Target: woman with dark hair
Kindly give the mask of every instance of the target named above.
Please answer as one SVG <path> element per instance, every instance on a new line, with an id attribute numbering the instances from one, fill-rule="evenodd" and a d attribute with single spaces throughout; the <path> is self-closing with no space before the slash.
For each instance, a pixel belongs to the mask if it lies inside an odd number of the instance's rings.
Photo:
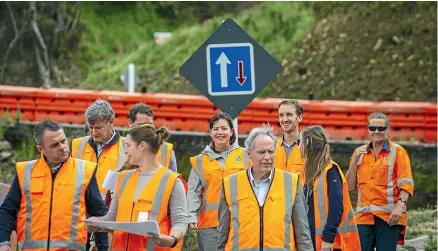
<path id="1" fill-rule="evenodd" d="M 190 158 L 192 168 L 189 179 L 188 204 L 189 230 L 198 230 L 198 250 L 205 251 L 217 250 L 217 245 L 219 238 L 218 225 L 218 209 L 222 179 L 231 174 L 247 169 L 250 164 L 246 153 L 243 148 L 239 146 L 236 140 L 236 136 L 231 117 L 225 113 L 218 113 L 210 119 L 209 126 L 211 141 L 199 155 Z"/>
<path id="2" fill-rule="evenodd" d="M 168 251 L 180 244 L 187 229 L 187 201 L 181 175 L 170 170 L 159 163 L 156 157 L 159 147 L 169 136 L 169 131 L 165 128 L 156 129 L 150 124 L 131 129 L 128 133 L 126 139 L 126 153 L 128 161 L 132 169 L 121 171 L 118 177 L 115 195 L 112 199 L 107 215 L 100 217 L 90 217 L 91 220 L 126 222 L 135 222 L 149 220 L 154 220 L 158 223 L 161 235 L 154 237 L 145 237 L 118 231 L 113 231 L 112 250 L 164 250 Z M 89 232 L 94 232 L 99 229 L 91 225 L 87 226 Z"/>
<path id="3" fill-rule="evenodd" d="M 301 132 L 301 139 L 300 150 L 302 157 L 306 158 L 304 171 L 305 175 L 304 193 L 308 208 L 308 218 L 314 249 L 318 251 L 357 251 L 361 250 L 358 232 L 352 208 L 348 191 L 348 185 L 344 176 L 339 166 L 332 159 L 330 146 L 328 142 L 328 136 L 325 130 L 319 126 L 310 126 Z"/>

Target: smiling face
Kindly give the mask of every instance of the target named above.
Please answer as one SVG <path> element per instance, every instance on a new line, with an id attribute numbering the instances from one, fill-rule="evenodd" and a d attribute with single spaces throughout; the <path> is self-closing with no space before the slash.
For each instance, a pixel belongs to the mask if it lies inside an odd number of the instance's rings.
<path id="1" fill-rule="evenodd" d="M 40 144 L 36 146 L 37 150 L 45 156 L 49 162 L 54 163 L 60 163 L 66 161 L 70 155 L 70 151 L 68 142 L 65 134 L 63 130 L 52 131 L 50 130 L 45 130 Z"/>
<path id="2" fill-rule="evenodd" d="M 220 119 L 213 123 L 213 126 L 210 131 L 210 135 L 213 143 L 214 143 L 215 148 L 219 149 L 223 149 L 228 146 L 230 145 L 230 140 L 233 133 L 227 120 L 223 119 Z"/>
<path id="3" fill-rule="evenodd" d="M 296 130 L 297 130 L 298 126 L 302 119 L 302 115 L 298 116 L 297 116 L 296 112 L 296 108 L 292 105 L 288 104 L 284 104 L 280 106 L 278 110 L 279 114 L 279 122 L 282 129 L 284 133 L 290 133 Z"/>
<path id="4" fill-rule="evenodd" d="M 374 118 L 369 120 L 368 127 L 368 133 L 370 138 L 374 145 L 375 144 L 380 144 L 387 140 L 388 139 L 388 135 L 389 129 L 387 125 L 385 120 L 381 118 Z"/>

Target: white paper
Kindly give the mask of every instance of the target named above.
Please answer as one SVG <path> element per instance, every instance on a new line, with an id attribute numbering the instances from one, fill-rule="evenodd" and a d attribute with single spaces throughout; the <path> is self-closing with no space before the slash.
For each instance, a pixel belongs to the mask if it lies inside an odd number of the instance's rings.
<path id="1" fill-rule="evenodd" d="M 141 211 L 140 213 L 139 211 L 138 222 L 143 222 L 148 221 L 149 212 L 144 211 Z"/>
<path id="2" fill-rule="evenodd" d="M 116 185 L 119 173 L 120 172 L 115 172 L 111 170 L 108 171 L 102 186 L 104 188 L 113 191 L 116 189 Z"/>
<path id="3" fill-rule="evenodd" d="M 116 230 L 128 233 L 135 234 L 147 237 L 159 236 L 160 232 L 158 223 L 155 221 L 131 222 L 120 222 L 106 221 L 102 221 L 84 220 L 84 222 L 93 226 L 99 227 L 105 229 Z"/>

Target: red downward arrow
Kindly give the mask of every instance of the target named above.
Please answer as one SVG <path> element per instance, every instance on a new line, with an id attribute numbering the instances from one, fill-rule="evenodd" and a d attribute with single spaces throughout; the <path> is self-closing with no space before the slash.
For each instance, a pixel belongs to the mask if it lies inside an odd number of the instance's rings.
<path id="1" fill-rule="evenodd" d="M 243 61 L 238 61 L 238 77 L 236 77 L 236 79 L 242 87 L 245 82 L 247 78 L 247 77 L 244 76 L 243 69 Z"/>

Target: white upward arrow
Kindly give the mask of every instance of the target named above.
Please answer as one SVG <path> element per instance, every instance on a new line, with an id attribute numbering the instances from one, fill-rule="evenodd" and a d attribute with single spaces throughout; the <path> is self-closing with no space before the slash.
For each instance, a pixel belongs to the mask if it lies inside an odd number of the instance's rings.
<path id="1" fill-rule="evenodd" d="M 231 64 L 231 63 L 228 58 L 224 52 L 223 51 L 216 62 L 216 65 L 220 64 L 221 78 L 221 87 L 224 88 L 228 87 L 227 67 L 227 64 Z"/>

